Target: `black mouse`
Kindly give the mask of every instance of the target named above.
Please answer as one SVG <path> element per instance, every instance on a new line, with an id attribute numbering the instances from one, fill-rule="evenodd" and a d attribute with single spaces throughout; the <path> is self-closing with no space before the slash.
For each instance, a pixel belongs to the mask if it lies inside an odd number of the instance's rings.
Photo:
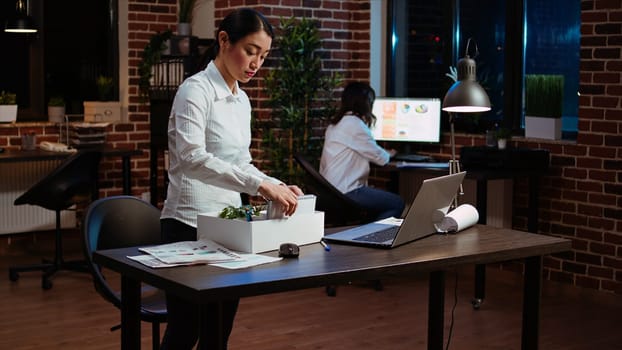
<path id="1" fill-rule="evenodd" d="M 291 243 L 284 243 L 280 245 L 279 250 L 279 257 L 288 258 L 297 258 L 299 255 L 299 247 L 297 244 Z"/>

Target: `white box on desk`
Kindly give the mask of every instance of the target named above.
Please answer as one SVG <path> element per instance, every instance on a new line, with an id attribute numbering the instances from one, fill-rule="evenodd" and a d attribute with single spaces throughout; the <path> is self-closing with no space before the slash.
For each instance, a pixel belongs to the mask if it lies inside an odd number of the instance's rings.
<path id="1" fill-rule="evenodd" d="M 294 243 L 300 245 L 315 243 L 319 242 L 323 236 L 324 230 L 324 212 L 316 211 L 312 213 L 297 213 L 287 218 L 281 219 L 246 221 L 242 219 L 227 219 L 218 217 L 218 213 L 198 214 L 198 239 L 210 239 L 234 251 L 253 253 L 259 253 L 278 249 L 282 243 Z"/>

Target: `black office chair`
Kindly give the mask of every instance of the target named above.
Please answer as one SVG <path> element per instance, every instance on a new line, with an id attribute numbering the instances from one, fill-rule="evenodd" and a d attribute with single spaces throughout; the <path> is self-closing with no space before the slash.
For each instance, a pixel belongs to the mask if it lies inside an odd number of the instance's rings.
<path id="1" fill-rule="evenodd" d="M 14 201 L 14 205 L 22 205 L 26 204 L 40 206 L 49 210 L 55 211 L 55 255 L 52 261 L 44 260 L 42 263 L 22 266 L 9 266 L 9 279 L 16 282 L 19 278 L 19 272 L 43 270 L 41 286 L 45 291 L 53 287 L 50 279 L 57 271 L 64 270 L 87 272 L 85 261 L 65 261 L 63 257 L 63 248 L 61 224 L 61 211 L 66 210 L 75 205 L 88 203 L 97 197 L 97 180 L 99 164 L 101 157 L 101 152 L 94 150 L 84 150 L 70 156 L 49 174 L 40 180 Z"/>
<path id="2" fill-rule="evenodd" d="M 119 289 L 112 286 L 105 277 L 104 272 L 92 259 L 93 252 L 97 250 L 152 245 L 161 243 L 160 210 L 149 203 L 135 197 L 122 195 L 103 198 L 95 201 L 89 206 L 84 219 L 84 252 L 93 280 L 96 291 L 106 300 L 120 309 L 122 296 Z M 152 323 L 152 342 L 154 350 L 159 349 L 160 341 L 160 324 L 166 322 L 167 314 L 165 292 L 146 285 L 145 284 L 141 298 L 141 321 Z M 112 332 L 121 326 L 117 325 L 110 328 Z"/>
<path id="3" fill-rule="evenodd" d="M 374 221 L 377 216 L 377 213 L 369 211 L 342 193 L 323 177 L 307 159 L 302 154 L 296 154 L 294 157 L 298 164 L 305 170 L 306 176 L 304 184 L 304 190 L 309 193 L 316 195 L 316 209 L 324 212 L 325 218 L 325 227 L 333 227 L 364 224 Z"/>
<path id="4" fill-rule="evenodd" d="M 316 195 L 316 209 L 324 212 L 325 223 L 325 227 L 334 227 L 354 225 L 359 225 L 375 221 L 378 214 L 363 207 L 342 193 L 323 177 L 307 159 L 302 154 L 296 154 L 294 157 L 297 162 L 305 171 L 307 176 L 303 186 L 306 192 Z M 330 285 L 325 287 L 327 295 L 332 296 L 336 296 L 336 286 Z M 381 281 L 377 280 L 369 281 L 377 291 L 383 289 Z"/>

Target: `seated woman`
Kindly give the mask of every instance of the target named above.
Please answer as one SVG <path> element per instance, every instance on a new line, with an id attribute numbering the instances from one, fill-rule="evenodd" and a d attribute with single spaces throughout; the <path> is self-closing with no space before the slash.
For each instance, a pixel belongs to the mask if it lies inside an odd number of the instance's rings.
<path id="1" fill-rule="evenodd" d="M 400 196 L 396 194 L 368 186 L 368 180 L 370 169 L 370 162 L 382 166 L 388 163 L 391 156 L 395 155 L 396 150 L 386 150 L 377 144 L 372 135 L 370 128 L 375 122 L 376 118 L 372 113 L 372 106 L 375 99 L 375 92 L 368 84 L 361 82 L 352 82 L 347 85 L 342 93 L 340 109 L 327 128 L 320 163 L 320 173 L 332 184 L 344 194 L 372 212 L 378 213 L 376 220 L 392 217 L 400 218 L 404 209 L 404 203 Z"/>

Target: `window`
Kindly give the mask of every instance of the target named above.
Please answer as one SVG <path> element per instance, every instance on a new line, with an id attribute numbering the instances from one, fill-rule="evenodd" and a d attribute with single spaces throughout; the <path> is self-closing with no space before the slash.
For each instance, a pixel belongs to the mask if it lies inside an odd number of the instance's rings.
<path id="1" fill-rule="evenodd" d="M 39 29 L 38 34 L 30 35 L 0 32 L 0 44 L 5 54 L 0 55 L 0 90 L 14 91 L 17 95 L 19 108 L 18 121 L 47 120 L 46 113 L 47 102 L 51 96 L 62 96 L 66 103 L 66 114 L 83 114 L 82 101 L 97 99 L 96 78 L 101 75 L 111 77 L 115 80 L 115 98 L 118 98 L 118 66 L 117 1 L 99 0 L 86 1 L 76 0 L 38 1 L 29 1 L 31 9 L 30 13 Z M 15 12 L 15 1 L 1 1 L 0 20 L 3 25 L 8 17 Z"/>
<path id="2" fill-rule="evenodd" d="M 492 111 L 484 113 L 456 118 L 456 129 L 469 132 L 482 132 L 497 125 L 502 125 L 516 129 L 522 128 L 524 115 L 523 98 L 524 75 L 533 73 L 552 74 L 561 74 L 565 76 L 563 127 L 565 138 L 576 136 L 578 107 L 580 0 L 555 0 L 549 1 L 525 0 L 502 1 L 496 0 L 451 0 L 432 2 L 423 0 L 407 1 L 393 0 L 388 7 L 389 17 L 387 42 L 388 46 L 386 90 L 387 96 L 430 97 L 443 98 L 453 81 L 445 75 L 465 54 L 468 39 L 473 38 L 467 54 L 477 61 L 477 75 L 479 83 L 485 88 L 491 100 Z"/>

